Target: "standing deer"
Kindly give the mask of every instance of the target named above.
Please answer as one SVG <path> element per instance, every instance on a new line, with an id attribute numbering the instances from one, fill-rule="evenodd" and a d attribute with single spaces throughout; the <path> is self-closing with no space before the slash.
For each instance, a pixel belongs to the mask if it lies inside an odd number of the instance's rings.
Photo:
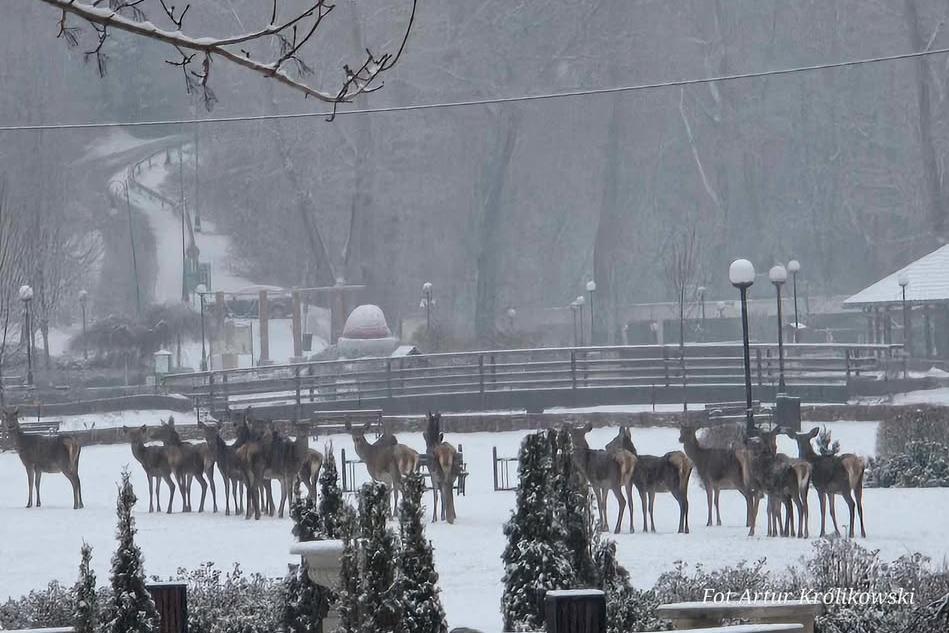
<path id="1" fill-rule="evenodd" d="M 78 440 L 67 435 L 59 435 L 51 437 L 24 433 L 18 422 L 18 410 L 3 410 L 3 420 L 8 432 L 12 434 L 15 448 L 26 470 L 28 482 L 28 498 L 27 509 L 33 506 L 34 480 L 35 488 L 36 507 L 41 507 L 40 488 L 42 473 L 62 473 L 71 483 L 73 493 L 74 509 L 84 508 L 78 471 L 81 446 Z"/>
<path id="2" fill-rule="evenodd" d="M 298 473 L 298 477 L 303 483 L 307 490 L 309 498 L 315 502 L 317 499 L 319 478 L 324 459 L 324 455 L 315 449 L 307 448 L 306 452 L 299 469 Z M 332 451 L 331 445 L 327 450 Z"/>
<path id="3" fill-rule="evenodd" d="M 236 455 L 236 450 L 239 445 L 227 445 L 220 434 L 220 424 L 208 425 L 199 420 L 198 425 L 204 434 L 209 453 L 223 479 L 225 492 L 225 515 L 230 516 L 230 498 L 234 497 L 235 515 L 243 510 L 242 492 L 238 489 L 243 486 L 243 474 L 238 465 Z"/>
<path id="4" fill-rule="evenodd" d="M 797 442 L 799 457 L 810 463 L 812 467 L 811 481 L 818 494 L 821 512 L 821 538 L 825 535 L 826 514 L 825 497 L 829 497 L 830 512 L 836 534 L 840 535 L 835 514 L 835 495 L 840 494 L 848 505 L 850 517 L 849 537 L 853 538 L 855 531 L 855 505 L 859 517 L 862 537 L 866 538 L 864 523 L 862 500 L 865 463 L 859 456 L 849 453 L 841 455 L 817 455 L 810 442 L 820 432 L 816 426 L 807 433 L 785 432 L 789 437 Z"/>
<path id="5" fill-rule="evenodd" d="M 271 449 L 271 455 L 268 466 L 265 470 L 265 475 L 269 474 L 273 479 L 277 479 L 280 484 L 281 494 L 278 517 L 283 519 L 286 503 L 292 493 L 294 483 L 298 477 L 309 450 L 308 443 L 308 438 L 305 432 L 298 432 L 295 439 L 281 436 L 276 429 L 272 428 L 268 431 L 272 434 Z M 272 501 L 269 514 L 273 515 Z"/>
<path id="6" fill-rule="evenodd" d="M 153 432 L 153 437 L 163 442 L 163 450 L 173 473 L 178 483 L 179 492 L 182 499 L 182 512 L 192 512 L 191 493 L 191 483 L 196 477 L 201 488 L 201 498 L 198 512 L 203 512 L 208 486 L 205 477 L 205 456 L 198 446 L 182 441 L 174 426 L 174 419 L 170 416 L 168 421 L 161 424 L 158 429 Z"/>
<path id="7" fill-rule="evenodd" d="M 620 532 L 623 516 L 627 503 L 623 493 L 623 486 L 626 486 L 629 499 L 629 522 L 630 532 L 634 532 L 634 519 L 631 493 L 633 474 L 637 465 L 637 457 L 632 453 L 622 448 L 615 448 L 609 451 L 589 448 L 585 435 L 592 430 L 592 423 L 589 422 L 581 428 L 567 427 L 573 446 L 573 459 L 581 473 L 593 488 L 599 516 L 599 529 L 606 532 L 609 528 L 607 512 L 608 492 L 612 491 L 617 500 L 619 511 L 615 528 L 615 534 Z"/>
<path id="8" fill-rule="evenodd" d="M 707 526 L 712 526 L 712 510 L 714 505 L 717 526 L 722 526 L 719 505 L 720 490 L 737 490 L 746 500 L 746 527 L 750 526 L 753 494 L 750 488 L 746 485 L 741 464 L 733 450 L 722 448 L 706 448 L 701 445 L 696 436 L 696 428 L 692 426 L 684 426 L 680 428 L 679 442 L 683 444 L 685 453 L 692 462 L 706 491 L 708 515 Z"/>
<path id="9" fill-rule="evenodd" d="M 438 501 L 440 493 L 442 498 L 441 511 L 441 519 L 452 525 L 456 518 L 454 503 L 454 486 L 461 470 L 461 463 L 458 452 L 453 445 L 444 441 L 440 425 L 441 417 L 440 413 L 433 414 L 429 411 L 427 428 L 423 435 L 426 445 L 427 466 L 431 475 L 433 498 L 434 502 L 433 509 L 432 522 L 436 522 L 438 514 Z"/>
<path id="10" fill-rule="evenodd" d="M 678 503 L 680 511 L 678 533 L 689 533 L 688 516 L 688 484 L 692 469 L 692 463 L 682 451 L 672 451 L 661 456 L 639 455 L 633 442 L 628 428 L 624 426 L 619 429 L 617 436 L 607 444 L 607 450 L 625 449 L 638 458 L 633 470 L 632 481 L 638 490 L 643 510 L 644 531 L 647 531 L 647 494 L 648 496 L 648 513 L 651 531 L 655 532 L 653 509 L 656 492 L 670 492 Z"/>
<path id="11" fill-rule="evenodd" d="M 259 433 L 249 428 L 246 415 L 241 423 L 237 425 L 236 460 L 247 491 L 247 498 L 245 519 L 250 519 L 252 511 L 256 520 L 260 520 L 261 499 L 265 481 L 265 471 L 268 465 L 272 448 L 271 444 L 273 433 Z"/>
<path id="12" fill-rule="evenodd" d="M 394 435 L 386 433 L 374 443 L 370 443 L 365 437 L 365 433 L 370 430 L 371 426 L 368 422 L 360 429 L 354 429 L 348 421 L 345 428 L 351 433 L 357 455 L 365 463 L 370 476 L 373 480 L 385 483 L 391 487 L 394 505 L 398 506 L 398 495 L 401 490 L 403 477 L 415 471 L 418 466 L 419 456 L 417 452 L 409 447 L 398 443 Z M 390 518 L 394 515 L 390 505 Z"/>
<path id="13" fill-rule="evenodd" d="M 175 490 L 175 486 L 171 476 L 172 472 L 165 452 L 162 447 L 154 446 L 148 446 L 144 443 L 148 440 L 148 427 L 144 424 L 139 428 L 129 428 L 123 425 L 123 431 L 129 439 L 132 453 L 134 457 L 141 465 L 147 477 L 149 490 L 149 513 L 153 512 L 156 505 L 158 512 L 162 512 L 160 501 L 160 487 L 163 479 L 170 490 L 167 506 L 167 512 L 171 513 Z M 153 502 L 153 479 L 154 481 L 154 505 Z"/>

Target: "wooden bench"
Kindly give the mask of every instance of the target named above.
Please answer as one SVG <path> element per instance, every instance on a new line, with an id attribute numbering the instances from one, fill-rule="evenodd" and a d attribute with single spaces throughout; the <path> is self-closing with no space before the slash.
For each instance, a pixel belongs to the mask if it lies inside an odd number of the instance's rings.
<path id="1" fill-rule="evenodd" d="M 816 616 L 822 612 L 822 605 L 812 602 L 790 600 L 792 601 L 725 601 L 721 602 L 707 601 L 685 602 L 662 605 L 658 609 L 659 617 L 672 621 L 675 630 L 700 629 L 709 630 L 713 627 L 721 627 L 723 620 L 746 620 L 760 625 L 765 624 L 785 625 L 794 624 L 801 628 L 776 630 L 798 630 L 804 633 L 814 633 Z M 751 632 L 764 629 L 746 629 Z"/>
<path id="2" fill-rule="evenodd" d="M 31 434 L 53 435 L 59 432 L 62 423 L 62 419 L 46 419 L 48 420 L 28 421 L 20 422 L 19 424 L 21 429 L 24 433 Z"/>

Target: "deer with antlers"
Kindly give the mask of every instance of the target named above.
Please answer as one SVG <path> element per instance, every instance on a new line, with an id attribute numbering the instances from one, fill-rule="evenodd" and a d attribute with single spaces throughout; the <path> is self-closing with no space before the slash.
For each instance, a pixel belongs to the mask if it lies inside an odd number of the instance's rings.
<path id="1" fill-rule="evenodd" d="M 372 479 L 387 484 L 392 490 L 394 506 L 398 506 L 398 495 L 401 490 L 403 477 L 417 470 L 419 459 L 418 453 L 413 449 L 398 442 L 396 437 L 389 433 L 385 433 L 374 443 L 370 443 L 365 437 L 365 433 L 371 429 L 371 423 L 367 423 L 362 427 L 356 430 L 347 420 L 345 427 L 351 434 L 357 454 L 365 464 Z M 390 505 L 390 517 L 394 515 Z"/>
<path id="2" fill-rule="evenodd" d="M 848 505 L 850 518 L 849 537 L 853 539 L 855 532 L 855 507 L 859 516 L 862 537 L 866 539 L 862 501 L 865 461 L 858 456 L 850 453 L 839 455 L 818 455 L 810 443 L 819 433 L 817 426 L 807 433 L 784 432 L 787 436 L 796 441 L 800 458 L 807 461 L 812 467 L 811 482 L 818 493 L 821 513 L 821 537 L 825 536 L 826 516 L 825 498 L 829 498 L 830 513 L 834 527 L 835 534 L 840 535 L 835 513 L 835 495 L 840 494 Z"/>
<path id="3" fill-rule="evenodd" d="M 580 472 L 593 489 L 599 516 L 599 529 L 603 531 L 609 530 L 607 512 L 608 494 L 611 490 L 618 503 L 619 511 L 615 528 L 615 534 L 620 532 L 624 512 L 628 504 L 623 494 L 623 486 L 627 490 L 626 495 L 629 499 L 629 532 L 634 532 L 634 520 L 631 494 L 632 490 L 633 473 L 637 465 L 637 456 L 623 448 L 613 448 L 612 450 L 590 449 L 585 435 L 592 430 L 592 423 L 588 422 L 582 427 L 567 427 L 573 446 L 573 459 Z"/>
<path id="4" fill-rule="evenodd" d="M 653 509 L 656 492 L 669 492 L 677 502 L 680 510 L 679 517 L 678 533 L 689 533 L 688 516 L 688 484 L 693 466 L 686 454 L 680 451 L 671 451 L 661 456 L 639 455 L 633 442 L 628 427 L 622 426 L 619 430 L 617 436 L 607 444 L 607 451 L 625 450 L 636 456 L 637 460 L 632 475 L 632 482 L 636 487 L 641 500 L 644 524 L 643 529 L 647 532 L 647 507 L 651 531 L 655 532 Z"/>
<path id="5" fill-rule="evenodd" d="M 166 511 L 171 514 L 173 500 L 175 492 L 175 485 L 172 479 L 172 470 L 163 447 L 145 445 L 149 438 L 148 427 L 144 424 L 138 428 L 130 428 L 123 425 L 122 429 L 129 440 L 133 456 L 140 464 L 145 472 L 148 481 L 149 493 L 149 512 L 153 512 L 156 505 L 158 512 L 162 512 L 160 501 L 160 490 L 162 479 L 166 482 L 170 492 Z M 154 504 L 153 501 L 153 486 L 154 488 Z"/>
<path id="6" fill-rule="evenodd" d="M 19 425 L 18 410 L 3 410 L 3 422 L 14 441 L 14 445 L 27 473 L 28 485 L 28 508 L 33 506 L 33 492 L 35 487 L 36 508 L 41 507 L 40 488 L 42 473 L 62 473 L 71 483 L 73 494 L 73 509 L 79 509 L 84 507 L 82 499 L 80 478 L 78 472 L 81 445 L 77 439 L 66 435 L 59 435 L 51 437 L 25 433 Z"/>
<path id="7" fill-rule="evenodd" d="M 452 525 L 456 518 L 454 503 L 454 486 L 461 470 L 461 462 L 458 452 L 453 445 L 445 441 L 440 427 L 441 414 L 428 412 L 428 425 L 423 435 L 426 445 L 426 453 L 427 465 L 431 476 L 433 497 L 433 509 L 432 522 L 437 521 L 440 494 L 442 499 L 441 510 L 441 519 Z"/>
<path id="8" fill-rule="evenodd" d="M 696 428 L 688 425 L 680 427 L 679 442 L 683 444 L 684 451 L 694 465 L 707 495 L 707 526 L 712 526 L 712 512 L 714 507 L 717 525 L 722 526 L 719 504 L 720 490 L 737 490 L 746 500 L 746 527 L 750 526 L 752 505 L 754 498 L 753 492 L 746 483 L 741 464 L 733 450 L 722 448 L 707 448 L 700 443 L 696 435 Z"/>
<path id="9" fill-rule="evenodd" d="M 174 417 L 169 417 L 168 421 L 162 421 L 159 427 L 151 434 L 154 438 L 163 442 L 163 448 L 166 458 L 177 481 L 180 495 L 182 499 L 182 512 L 192 512 L 191 493 L 191 483 L 196 478 L 201 488 L 201 497 L 199 507 L 199 512 L 203 512 L 207 494 L 208 484 L 205 478 L 206 459 L 205 454 L 198 446 L 182 441 L 174 425 Z"/>

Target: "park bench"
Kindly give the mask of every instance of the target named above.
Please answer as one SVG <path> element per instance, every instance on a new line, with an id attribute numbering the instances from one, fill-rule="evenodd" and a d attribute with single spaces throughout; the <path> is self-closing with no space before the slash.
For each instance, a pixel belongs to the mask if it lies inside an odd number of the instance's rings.
<path id="1" fill-rule="evenodd" d="M 796 624 L 803 633 L 814 633 L 816 616 L 820 614 L 822 608 L 820 604 L 812 602 L 789 600 L 791 601 L 726 601 L 720 602 L 708 601 L 682 602 L 663 605 L 658 608 L 659 617 L 672 621 L 675 630 L 699 629 L 708 630 L 712 627 L 720 626 L 724 620 L 746 620 L 758 625 L 769 624 L 781 625 Z"/>
<path id="2" fill-rule="evenodd" d="M 710 403 L 705 405 L 704 409 L 707 426 L 714 426 L 731 423 L 744 424 L 746 417 L 746 403 L 737 401 L 730 402 Z M 754 418 L 757 424 L 770 423 L 772 416 L 770 410 L 762 407 L 760 401 L 753 401 L 752 406 Z"/>
<path id="3" fill-rule="evenodd" d="M 58 433 L 62 423 L 62 419 L 45 419 L 47 420 L 26 421 L 20 422 L 20 427 L 23 432 L 28 434 L 47 435 L 52 435 Z"/>
<path id="4" fill-rule="evenodd" d="M 341 463 L 340 468 L 342 492 L 355 492 L 357 488 L 355 465 L 365 463 L 358 458 L 354 459 L 347 458 L 346 449 L 341 449 Z M 461 460 L 461 470 L 455 482 L 454 489 L 457 494 L 464 496 L 466 492 L 466 481 L 468 474 L 467 466 L 464 460 L 463 445 L 458 444 L 458 455 Z M 418 466 L 423 478 L 426 482 L 426 490 L 432 490 L 431 476 L 427 466 L 428 461 L 426 453 L 422 452 L 419 456 Z"/>

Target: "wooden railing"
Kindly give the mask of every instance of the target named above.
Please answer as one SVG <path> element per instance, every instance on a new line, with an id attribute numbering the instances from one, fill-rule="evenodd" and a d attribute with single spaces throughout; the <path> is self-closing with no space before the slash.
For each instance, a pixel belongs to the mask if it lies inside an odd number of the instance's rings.
<path id="1" fill-rule="evenodd" d="M 743 356 L 740 344 L 686 345 L 683 360 L 677 345 L 523 349 L 329 361 L 169 375 L 163 379 L 163 389 L 192 396 L 197 407 L 215 411 L 249 407 L 282 406 L 302 408 L 379 407 L 398 399 L 538 392 L 629 389 L 654 390 L 681 389 L 683 381 L 691 387 L 744 384 Z M 899 347 L 878 345 L 836 345 L 794 344 L 785 346 L 785 382 L 791 387 L 803 385 L 847 385 L 856 379 L 885 380 L 887 362 L 899 351 Z M 779 369 L 776 345 L 755 344 L 751 348 L 752 381 L 756 386 L 777 385 Z"/>

